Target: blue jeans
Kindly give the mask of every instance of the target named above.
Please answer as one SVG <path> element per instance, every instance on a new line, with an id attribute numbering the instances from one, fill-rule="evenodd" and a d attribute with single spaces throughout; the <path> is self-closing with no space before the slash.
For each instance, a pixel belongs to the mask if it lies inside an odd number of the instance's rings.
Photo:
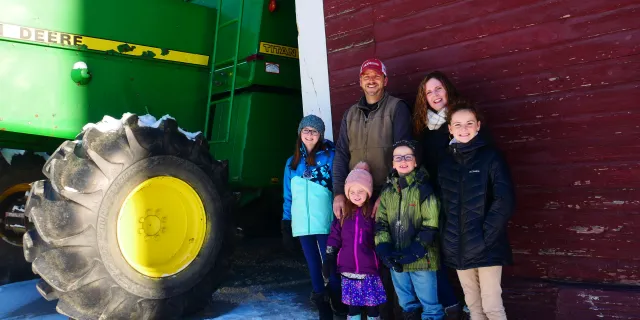
<path id="1" fill-rule="evenodd" d="M 323 234 L 319 235 L 315 235 L 301 236 L 299 237 L 301 244 L 307 263 L 311 279 L 313 290 L 316 293 L 324 293 L 324 279 L 322 273 L 322 264 L 326 259 L 326 252 L 328 235 Z M 332 290 L 340 290 L 340 279 L 336 273 L 330 275 L 329 284 L 329 288 Z"/>
<path id="2" fill-rule="evenodd" d="M 404 312 L 409 312 L 414 311 L 422 307 L 422 319 L 435 320 L 442 320 L 444 316 L 443 306 L 438 302 L 437 276 L 435 271 L 427 271 L 405 272 L 397 273 L 391 269 L 391 275 L 392 279 L 400 305 Z"/>

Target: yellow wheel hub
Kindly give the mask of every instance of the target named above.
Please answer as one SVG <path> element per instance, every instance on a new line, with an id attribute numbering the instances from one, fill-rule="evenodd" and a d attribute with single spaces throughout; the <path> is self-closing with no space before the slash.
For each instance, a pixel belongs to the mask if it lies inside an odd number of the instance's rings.
<path id="1" fill-rule="evenodd" d="M 21 192 L 26 192 L 31 190 L 30 184 L 26 183 L 21 183 L 23 184 L 18 184 L 11 187 L 0 193 L 0 203 L 1 203 L 10 196 L 16 193 Z"/>
<path id="2" fill-rule="evenodd" d="M 162 176 L 149 179 L 140 184 L 128 194 L 120 210 L 117 222 L 117 236 L 119 248 L 127 262 L 136 270 L 142 274 L 150 277 L 159 278 L 173 275 L 184 269 L 195 259 L 201 248 L 204 240 L 206 229 L 206 217 L 203 203 L 197 193 L 190 185 L 179 179 L 167 176 Z"/>
<path id="3" fill-rule="evenodd" d="M 31 186 L 27 183 L 21 183 L 23 184 L 18 184 L 11 187 L 5 190 L 0 193 L 0 206 L 4 206 L 3 202 L 13 195 L 17 193 L 24 193 L 31 190 Z M 13 237 L 9 237 L 2 232 L 2 228 L 0 226 L 0 242 L 5 241 L 10 244 L 18 247 L 22 247 L 22 242 L 21 237 L 17 238 Z M 4 213 L 0 213 L 0 217 L 4 217 Z M 12 208 L 10 207 L 7 209 L 11 210 Z"/>

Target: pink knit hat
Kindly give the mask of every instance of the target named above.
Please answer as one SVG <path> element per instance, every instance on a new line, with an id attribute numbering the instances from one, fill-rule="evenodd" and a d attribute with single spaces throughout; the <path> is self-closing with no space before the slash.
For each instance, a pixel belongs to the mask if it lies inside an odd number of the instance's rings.
<path id="1" fill-rule="evenodd" d="M 365 162 L 359 162 L 349 174 L 346 179 L 345 186 L 345 195 L 349 200 L 349 190 L 353 187 L 360 186 L 368 193 L 368 197 L 371 198 L 373 189 L 373 184 L 372 177 L 370 173 L 369 165 Z"/>

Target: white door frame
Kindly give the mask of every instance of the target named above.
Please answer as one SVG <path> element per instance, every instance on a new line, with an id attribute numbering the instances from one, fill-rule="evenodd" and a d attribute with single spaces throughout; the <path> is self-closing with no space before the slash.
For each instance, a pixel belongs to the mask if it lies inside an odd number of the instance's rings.
<path id="1" fill-rule="evenodd" d="M 329 89 L 327 54 L 323 3 L 322 0 L 296 0 L 296 17 L 298 29 L 298 41 L 303 112 L 304 115 L 314 114 L 320 117 L 325 123 L 325 138 L 333 141 L 333 135 L 330 94 Z"/>

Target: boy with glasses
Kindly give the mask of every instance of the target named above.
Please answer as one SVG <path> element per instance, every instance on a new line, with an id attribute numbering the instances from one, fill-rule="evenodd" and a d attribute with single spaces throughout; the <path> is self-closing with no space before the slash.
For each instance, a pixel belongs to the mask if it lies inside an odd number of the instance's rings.
<path id="1" fill-rule="evenodd" d="M 425 169 L 419 167 L 417 147 L 414 141 L 399 141 L 393 145 L 393 169 L 387 183 L 380 196 L 380 203 L 376 216 L 376 233 L 375 237 L 376 251 L 383 263 L 392 270 L 391 276 L 399 303 L 403 310 L 404 319 L 421 319 L 442 320 L 444 315 L 443 306 L 438 302 L 436 272 L 439 267 L 439 246 L 437 246 L 439 206 L 433 190 L 428 181 L 428 175 Z"/>

